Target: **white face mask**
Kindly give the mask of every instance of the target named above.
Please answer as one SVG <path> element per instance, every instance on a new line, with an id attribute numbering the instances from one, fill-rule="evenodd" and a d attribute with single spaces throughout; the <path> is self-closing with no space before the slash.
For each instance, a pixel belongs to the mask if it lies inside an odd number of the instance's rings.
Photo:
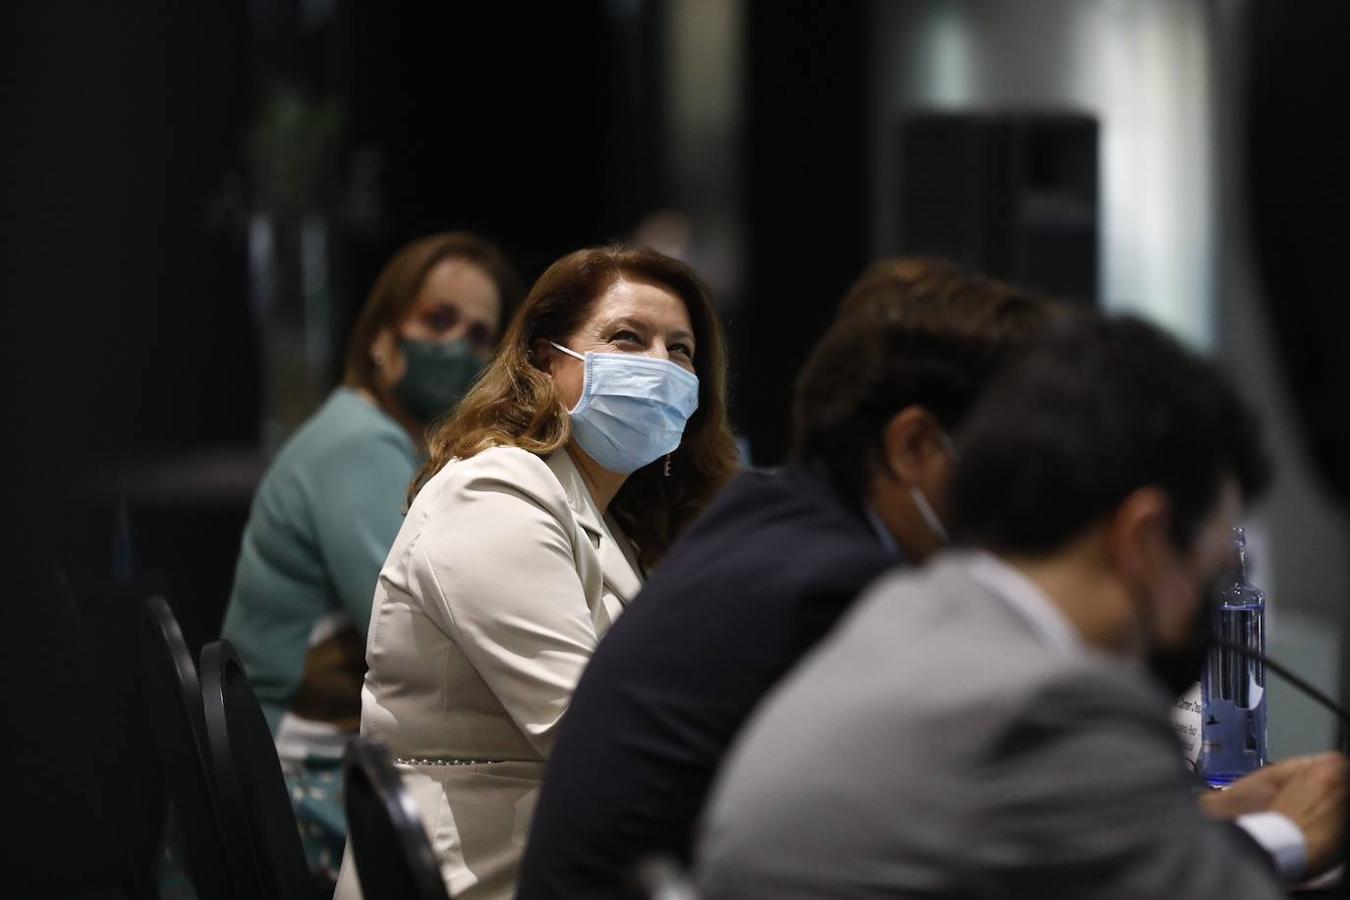
<path id="1" fill-rule="evenodd" d="M 941 544 L 950 544 L 950 537 L 948 531 L 923 491 L 916 485 L 912 485 L 909 491 L 912 501 L 931 532 Z M 954 443 L 945 430 L 939 430 L 940 441 L 955 463 L 961 458 Z"/>
<path id="2" fill-rule="evenodd" d="M 551 341 L 556 349 L 585 362 L 582 396 L 570 412 L 572 432 L 580 447 L 604 468 L 626 475 L 679 448 L 685 426 L 698 406 L 698 377 L 670 361 L 632 354 L 588 352 L 584 355 Z"/>

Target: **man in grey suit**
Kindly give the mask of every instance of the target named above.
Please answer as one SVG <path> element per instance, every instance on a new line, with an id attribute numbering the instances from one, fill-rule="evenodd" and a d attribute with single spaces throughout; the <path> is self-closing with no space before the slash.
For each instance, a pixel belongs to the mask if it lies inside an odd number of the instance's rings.
<path id="1" fill-rule="evenodd" d="M 1339 850 L 1346 772 L 1339 755 L 1299 759 L 1272 767 L 1198 803 L 1167 713 L 1169 697 L 1148 673 L 1195 678 L 1206 588 L 1225 566 L 1243 499 L 1258 494 L 1268 476 L 1255 425 L 1235 394 L 1212 368 L 1142 322 L 1091 318 L 1048 343 L 989 392 L 956 440 L 961 456 L 948 515 L 961 548 L 943 554 L 928 570 L 885 578 L 761 706 L 735 748 L 714 792 L 699 853 L 699 877 L 708 897 L 803 898 L 811 897 L 1270 898 L 1283 896 L 1278 881 L 1316 874 L 1332 865 Z"/>

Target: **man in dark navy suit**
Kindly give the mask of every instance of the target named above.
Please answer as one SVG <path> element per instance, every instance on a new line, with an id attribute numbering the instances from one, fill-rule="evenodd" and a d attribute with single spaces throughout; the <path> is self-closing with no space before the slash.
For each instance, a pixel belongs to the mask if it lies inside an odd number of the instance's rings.
<path id="1" fill-rule="evenodd" d="M 991 376 L 1044 326 L 1057 307 L 1047 301 L 937 261 L 899 259 L 868 270 L 844 299 L 837 319 L 816 348 L 795 386 L 793 460 L 781 471 L 748 471 L 733 482 L 668 554 L 635 601 L 599 646 L 574 695 L 547 770 L 525 856 L 518 898 L 631 897 L 626 881 L 635 862 L 662 852 L 687 861 L 695 824 L 714 774 L 737 731 L 769 688 L 835 624 L 865 586 L 889 567 L 920 562 L 945 543 L 944 505 L 955 452 L 949 437 Z"/>

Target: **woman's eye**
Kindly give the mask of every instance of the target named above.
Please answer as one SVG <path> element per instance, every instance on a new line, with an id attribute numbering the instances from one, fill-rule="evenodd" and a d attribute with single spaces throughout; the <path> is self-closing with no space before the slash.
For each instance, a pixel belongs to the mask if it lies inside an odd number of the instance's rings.
<path id="1" fill-rule="evenodd" d="M 629 330 L 622 330 L 615 333 L 610 339 L 611 343 L 629 343 L 642 344 L 641 339 L 633 332 Z"/>
<path id="2" fill-rule="evenodd" d="M 428 328 L 437 333 L 442 333 L 454 327 L 459 321 L 458 311 L 452 307 L 444 306 L 431 311 L 424 315 L 423 322 Z"/>
<path id="3" fill-rule="evenodd" d="M 492 348 L 493 338 L 487 326 L 480 323 L 476 323 L 469 328 L 466 338 L 471 347 L 480 352 L 490 352 Z"/>
<path id="4" fill-rule="evenodd" d="M 684 356 L 692 360 L 693 354 L 692 348 L 684 344 L 678 343 L 670 346 L 670 351 Z"/>

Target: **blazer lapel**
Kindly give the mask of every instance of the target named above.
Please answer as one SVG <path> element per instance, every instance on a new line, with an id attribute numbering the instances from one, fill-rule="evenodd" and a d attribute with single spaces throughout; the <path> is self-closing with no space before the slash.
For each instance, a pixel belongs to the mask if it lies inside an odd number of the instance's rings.
<path id="1" fill-rule="evenodd" d="M 578 523 L 587 533 L 600 561 L 604 582 L 623 604 L 628 604 L 643 586 L 630 541 L 610 518 L 603 518 L 592 498 L 583 478 L 565 449 L 552 453 L 546 461 L 562 485 Z M 628 546 L 621 546 L 620 541 Z"/>
<path id="2" fill-rule="evenodd" d="M 607 532 L 602 538 L 599 553 L 604 581 L 623 604 L 627 605 L 643 586 L 639 565 L 631 541 L 611 517 L 605 517 Z"/>

